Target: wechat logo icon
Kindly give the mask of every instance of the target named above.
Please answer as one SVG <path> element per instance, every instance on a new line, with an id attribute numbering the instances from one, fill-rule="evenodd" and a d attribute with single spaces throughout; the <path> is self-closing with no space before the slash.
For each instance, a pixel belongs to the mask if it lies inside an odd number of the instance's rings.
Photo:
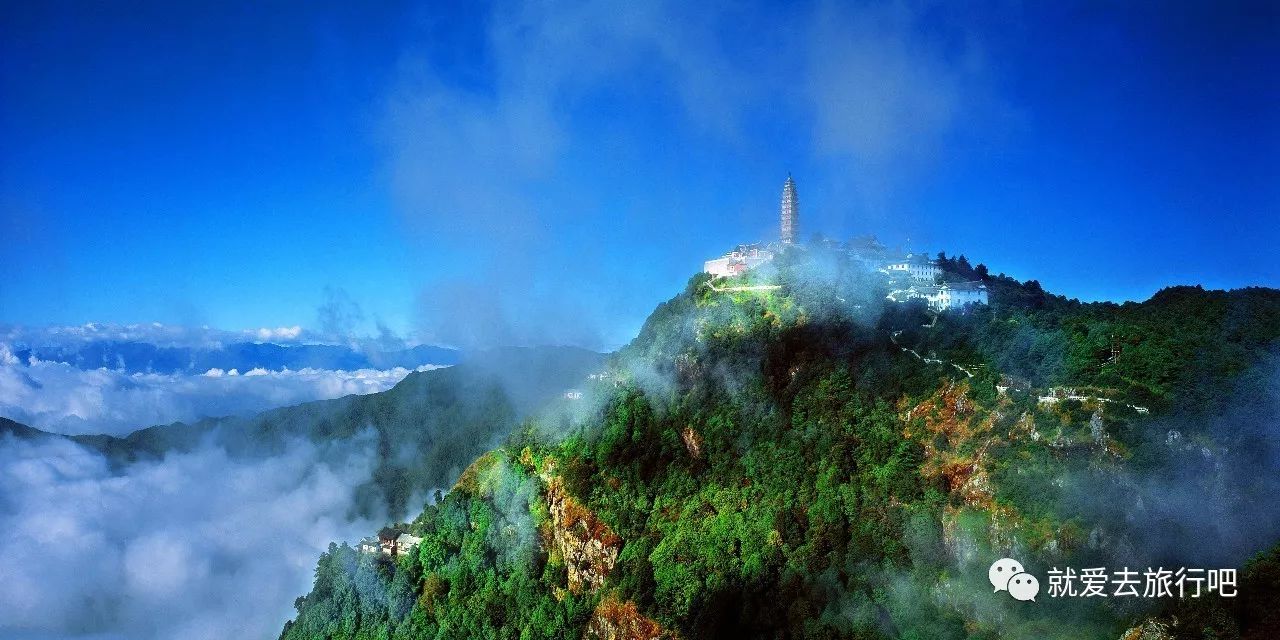
<path id="1" fill-rule="evenodd" d="M 1014 598 L 1020 601 L 1034 601 L 1039 591 L 1038 578 L 1026 572 L 1021 563 L 1011 558 L 1002 558 L 991 565 L 988 572 L 989 581 L 993 586 L 995 592 L 1005 590 Z"/>

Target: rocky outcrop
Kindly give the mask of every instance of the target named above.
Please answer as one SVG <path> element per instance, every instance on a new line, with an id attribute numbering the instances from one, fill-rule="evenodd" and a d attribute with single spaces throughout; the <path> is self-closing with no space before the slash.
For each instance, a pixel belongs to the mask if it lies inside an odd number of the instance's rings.
<path id="1" fill-rule="evenodd" d="M 521 462 L 536 470 L 546 489 L 546 501 L 551 525 L 543 531 L 545 543 L 554 554 L 558 554 L 566 567 L 568 590 L 573 593 L 594 592 L 601 588 L 615 565 L 623 542 L 611 529 L 571 495 L 556 472 L 557 460 L 548 457 L 537 464 L 527 448 L 521 455 Z M 657 622 L 641 614 L 633 602 L 621 602 L 611 594 L 603 598 L 595 609 L 584 633 L 583 640 L 674 640 L 677 636 L 664 630 Z"/>
<path id="2" fill-rule="evenodd" d="M 553 550 L 559 554 L 566 566 L 569 590 L 574 593 L 580 593 L 585 589 L 592 591 L 600 588 L 615 565 L 622 541 L 612 530 L 566 491 L 560 478 L 551 473 L 555 465 L 551 463 L 546 465 L 543 477 L 546 487 L 546 499 L 551 522 L 549 538 Z"/>
<path id="3" fill-rule="evenodd" d="M 1156 619 L 1151 619 L 1127 630 L 1122 635 L 1120 640 L 1174 640 L 1173 630 L 1174 625 L 1162 620 Z"/>
<path id="4" fill-rule="evenodd" d="M 949 382 L 928 398 L 904 412 L 905 434 L 921 443 L 926 458 L 921 468 L 921 476 L 930 481 L 940 481 L 951 492 L 960 497 L 966 506 L 985 509 L 994 507 L 994 497 L 988 473 L 988 448 L 999 440 L 992 432 L 996 414 L 979 415 L 973 402 L 967 396 L 970 387 L 967 382 L 957 383 Z"/>
<path id="5" fill-rule="evenodd" d="M 702 455 L 703 440 L 696 430 L 689 426 L 685 426 L 680 433 L 681 438 L 689 454 L 695 459 L 700 459 Z"/>
<path id="6" fill-rule="evenodd" d="M 630 602 L 623 603 L 609 597 L 601 601 L 595 610 L 584 634 L 584 640 L 667 640 L 676 636 L 666 631 L 655 621 L 639 613 L 634 603 Z"/>

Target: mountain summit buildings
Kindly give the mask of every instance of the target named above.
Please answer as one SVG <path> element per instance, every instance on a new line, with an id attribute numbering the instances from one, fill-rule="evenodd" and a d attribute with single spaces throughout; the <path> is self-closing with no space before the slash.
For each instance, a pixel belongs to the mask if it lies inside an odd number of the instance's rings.
<path id="1" fill-rule="evenodd" d="M 972 304 L 988 304 L 988 291 L 982 282 L 949 282 L 939 264 L 926 254 L 893 252 L 871 236 L 863 236 L 844 243 L 825 241 L 821 244 L 825 249 L 843 252 L 852 264 L 859 265 L 868 271 L 881 273 L 887 277 L 890 290 L 887 299 L 898 302 L 922 298 L 934 309 L 957 309 Z M 779 242 L 742 244 L 720 257 L 705 261 L 703 271 L 715 277 L 732 277 L 742 275 L 773 260 L 777 253 L 790 248 L 807 249 L 797 241 L 799 217 L 799 204 L 795 180 L 789 175 L 783 185 L 779 213 L 780 231 Z"/>
<path id="2" fill-rule="evenodd" d="M 704 263 L 704 271 L 718 277 L 730 277 L 740 275 L 772 260 L 776 250 L 781 248 L 775 243 L 755 243 L 740 245 L 721 257 L 709 260 Z M 794 178 L 789 173 L 783 186 L 780 205 L 780 241 L 783 246 L 795 246 L 799 220 L 798 199 Z"/>

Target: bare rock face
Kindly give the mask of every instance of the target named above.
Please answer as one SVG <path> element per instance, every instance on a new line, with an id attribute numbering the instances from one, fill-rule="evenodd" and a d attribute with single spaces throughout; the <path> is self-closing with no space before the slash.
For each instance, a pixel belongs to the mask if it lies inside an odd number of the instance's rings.
<path id="1" fill-rule="evenodd" d="M 622 603 L 608 596 L 596 608 L 584 634 L 584 640 L 667 640 L 676 636 L 666 631 L 655 621 L 640 614 L 633 602 Z"/>
<path id="2" fill-rule="evenodd" d="M 1090 427 L 1091 435 L 1095 444 L 1101 445 L 1105 445 L 1108 435 L 1100 410 L 1093 413 L 1090 419 Z"/>
<path id="3" fill-rule="evenodd" d="M 702 448 L 703 442 L 700 434 L 690 426 L 686 426 L 680 433 L 683 442 L 689 454 L 695 459 L 700 459 L 702 454 Z"/>
<path id="4" fill-rule="evenodd" d="M 1172 632 L 1172 625 L 1170 623 L 1156 619 L 1150 619 L 1140 624 L 1125 631 L 1119 640 L 1174 640 L 1174 636 Z"/>
<path id="5" fill-rule="evenodd" d="M 919 441 L 924 448 L 925 460 L 920 473 L 929 480 L 941 480 L 949 491 L 961 497 L 966 506 L 982 509 L 991 509 L 995 507 L 994 495 L 988 471 L 990 462 L 987 452 L 991 444 L 1000 438 L 994 433 L 995 413 L 982 417 L 976 413 L 974 404 L 965 396 L 969 391 L 968 382 L 948 383 L 903 415 L 906 435 Z"/>
<path id="6" fill-rule="evenodd" d="M 569 494 L 562 480 L 556 473 L 556 460 L 548 458 L 537 473 L 546 486 L 546 500 L 551 522 L 549 530 L 543 529 L 544 543 L 561 556 L 566 566 L 568 591 L 581 594 L 585 588 L 593 593 L 602 587 L 616 563 L 622 542 L 609 526 Z M 678 640 L 676 635 L 663 629 L 660 624 L 640 613 L 634 602 L 622 602 L 612 595 L 607 595 L 598 604 L 584 633 L 583 640 Z M 532 459 L 527 450 L 522 455 L 522 462 L 532 465 Z"/>
<path id="7" fill-rule="evenodd" d="M 552 477 L 547 480 L 547 503 L 552 522 L 551 533 L 552 543 L 563 559 L 567 569 L 569 591 L 580 594 L 584 587 L 592 592 L 601 587 L 614 566 L 621 547 L 621 540 L 609 527 L 567 493 L 558 477 Z"/>

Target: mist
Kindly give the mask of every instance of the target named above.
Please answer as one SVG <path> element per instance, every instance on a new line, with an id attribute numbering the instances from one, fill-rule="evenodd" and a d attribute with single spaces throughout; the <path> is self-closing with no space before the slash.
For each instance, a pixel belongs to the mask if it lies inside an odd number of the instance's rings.
<path id="1" fill-rule="evenodd" d="M 270 371 L 258 368 L 245 371 L 214 369 L 198 374 L 130 373 L 102 368 L 83 370 L 67 363 L 36 361 L 26 366 L 0 362 L 0 415 L 46 431 L 70 435 L 87 434 L 121 435 L 147 426 L 212 417 L 250 415 L 266 409 L 355 394 L 366 394 L 387 390 L 415 369 L 400 367 L 385 369 L 335 370 L 313 369 Z M 421 366 L 416 370 L 429 370 L 435 366 Z"/>
<path id="2" fill-rule="evenodd" d="M 371 443 L 367 434 L 318 446 L 295 441 L 279 456 L 266 459 L 233 458 L 212 443 L 191 452 L 166 455 L 161 461 L 132 464 L 113 474 L 104 458 L 63 439 L 20 441 L 7 437 L 0 440 L 0 527 L 8 533 L 0 542 L 0 564 L 6 567 L 0 598 L 6 604 L 0 623 L 1 637 L 188 638 L 273 637 L 291 613 L 293 598 L 309 589 L 316 558 L 332 541 L 354 540 L 376 529 L 385 518 L 350 518 L 354 488 L 369 479 L 374 464 Z"/>
<path id="3" fill-rule="evenodd" d="M 846 7 L 824 1 L 790 10 L 723 4 L 633 3 L 607 1 L 582 4 L 500 2 L 480 13 L 476 46 L 491 83 L 464 83 L 429 54 L 407 50 L 374 124 L 394 204 L 425 267 L 431 266 L 415 303 L 416 329 L 427 340 L 467 348 L 539 344 L 566 344 L 608 350 L 626 343 L 652 307 L 710 258 L 743 241 L 773 239 L 778 190 L 786 170 L 802 164 L 824 193 L 805 214 L 807 229 L 866 233 L 900 217 L 887 215 L 937 162 L 937 149 L 964 124 L 980 127 L 1002 115 L 986 98 L 986 65 L 980 48 L 961 33 L 926 34 L 920 27 L 938 8 L 916 4 Z M 637 129 L 647 114 L 630 110 L 633 83 L 663 97 L 663 111 L 680 125 L 670 132 Z M 723 181 L 741 188 L 727 201 L 684 189 L 685 179 Z M 799 149 L 769 158 L 777 136 Z M 687 156 L 705 150 L 718 154 L 712 165 Z M 613 112 L 604 125 L 592 121 L 597 109 Z M 763 144 L 758 163 L 742 157 Z M 689 135 L 699 140 L 697 151 L 682 146 Z"/>
<path id="4" fill-rule="evenodd" d="M 1123 465 L 1102 465 L 1064 477 L 1063 508 L 1101 521 L 1091 534 L 1090 551 L 1119 564 L 1154 566 L 1176 563 L 1180 566 L 1238 568 L 1244 561 L 1280 537 L 1280 354 L 1271 353 L 1239 376 L 1229 393 L 1200 408 L 1186 407 L 1175 414 L 1140 423 L 1141 439 L 1133 460 Z"/>
<path id="5" fill-rule="evenodd" d="M 920 515 L 904 533 L 908 562 L 842 568 L 858 584 L 854 588 L 829 575 L 819 581 L 832 599 L 824 615 L 848 629 L 876 627 L 893 637 L 910 631 L 929 638 L 954 615 L 1007 637 L 1109 637 L 1117 623 L 1157 612 L 1169 602 L 1150 599 L 1048 599 L 1047 570 L 1083 567 L 1237 569 L 1280 539 L 1280 354 L 1271 347 L 1249 345 L 1248 368 L 1229 374 L 1213 371 L 1231 384 L 1199 379 L 1174 388 L 1172 405 L 1141 413 L 1114 402 L 1085 407 L 1074 400 L 1047 411 L 1036 409 L 1036 397 L 1014 392 L 993 404 L 995 428 L 963 446 L 1007 452 L 1008 474 L 983 479 L 994 506 L 966 506 L 954 495 L 940 519 Z M 931 322 L 923 307 L 887 303 L 876 277 L 861 278 L 823 252 L 810 250 L 801 258 L 784 255 L 723 286 L 782 282 L 803 308 L 804 326 L 822 336 L 822 325 L 852 327 L 857 340 L 825 345 L 833 359 L 862 338 L 896 350 L 913 347 L 928 356 L 904 356 L 927 394 L 941 385 L 979 384 L 949 363 L 948 350 L 973 355 L 980 327 L 1000 314 L 966 322 L 967 311 L 952 311 Z M 706 283 L 696 283 L 692 292 L 659 306 L 640 337 L 611 361 L 648 397 L 657 414 L 690 385 L 707 385 L 731 395 L 743 412 L 764 415 L 778 407 L 759 402 L 761 375 L 769 369 L 769 353 L 733 341 L 763 307 L 753 293 L 709 293 Z M 986 569 L 1000 557 L 1016 557 L 1041 580 L 1040 608 L 1028 609 L 1010 597 L 993 598 Z M 1061 339 L 1025 322 L 1015 343 L 999 358 L 1036 361 L 1031 350 Z M 894 620 L 888 621 L 863 590 L 868 585 L 889 595 Z M 1012 424 L 1034 415 L 1039 433 L 1034 439 Z M 1258 317 L 1241 310 L 1224 321 L 1244 325 Z M 789 349 L 823 348 L 820 337 L 811 342 L 789 341 Z M 884 345 L 887 332 L 903 328 L 902 345 Z M 707 358 L 716 340 L 723 356 Z M 1059 441 L 1052 434 L 1059 427 L 1070 435 Z M 1048 534 L 1042 528 L 1046 517 L 1055 524 Z M 1023 456 L 1023 447 L 1043 456 Z"/>

